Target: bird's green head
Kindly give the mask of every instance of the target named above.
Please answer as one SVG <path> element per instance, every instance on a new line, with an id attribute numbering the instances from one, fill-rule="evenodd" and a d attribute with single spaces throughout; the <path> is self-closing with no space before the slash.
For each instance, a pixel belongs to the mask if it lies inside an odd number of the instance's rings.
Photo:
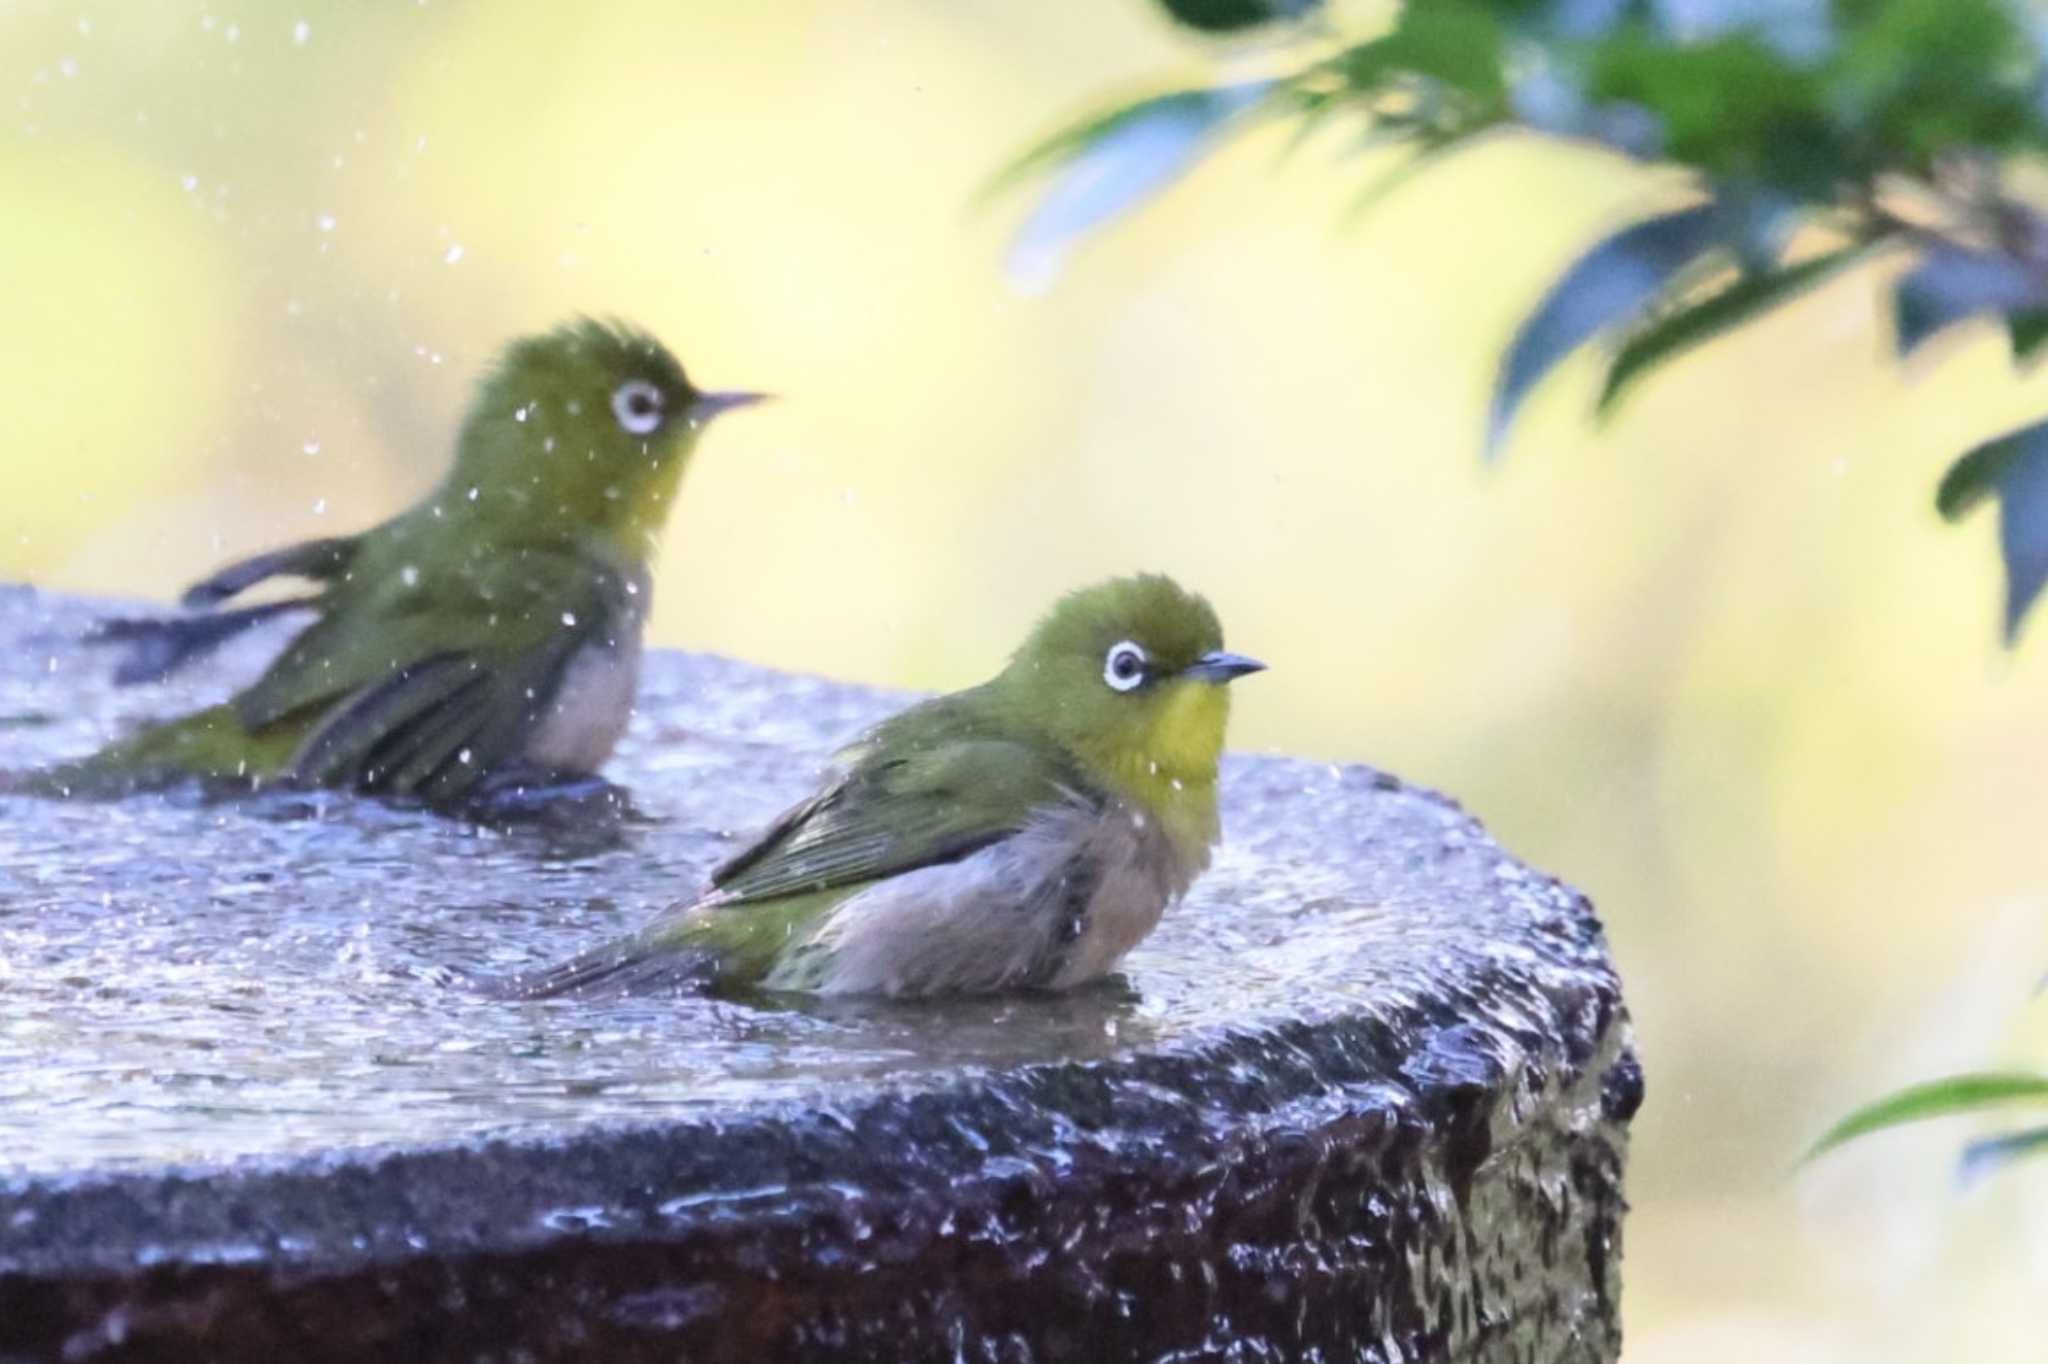
<path id="1" fill-rule="evenodd" d="M 650 335 L 626 325 L 585 319 L 512 342 L 480 386 L 460 434 L 455 462 L 435 504 L 455 513 L 469 504 L 494 527 L 513 531 L 559 529 L 614 537 L 633 557 L 645 559 L 667 514 L 684 465 L 701 429 L 719 413 L 761 400 L 761 394 L 704 392 L 692 385 L 674 356 Z"/>
<path id="2" fill-rule="evenodd" d="M 995 683 L 1007 703 L 1068 750 L 1093 776 L 1152 810 L 1176 806 L 1184 795 L 1211 800 L 1229 709 L 1227 682 L 1265 665 L 1224 650 L 1220 622 L 1208 602 L 1162 575 L 1150 574 L 1112 580 L 1068 594 L 1041 620 Z"/>

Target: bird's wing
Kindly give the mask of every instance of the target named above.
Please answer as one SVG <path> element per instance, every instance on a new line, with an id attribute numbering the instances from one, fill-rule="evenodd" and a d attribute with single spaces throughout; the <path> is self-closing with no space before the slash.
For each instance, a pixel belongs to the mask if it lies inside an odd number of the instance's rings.
<path id="1" fill-rule="evenodd" d="M 316 707 L 323 710 L 287 768 L 292 779 L 314 785 L 346 785 L 446 802 L 463 796 L 479 779 L 518 756 L 531 729 L 550 704 L 565 667 L 586 645 L 621 646 L 640 617 L 630 596 L 638 588 L 616 570 L 574 551 L 531 549 L 482 558 L 445 577 L 372 584 L 344 610 L 331 611 L 293 642 L 265 675 L 233 701 L 244 726 L 252 731 Z"/>
<path id="2" fill-rule="evenodd" d="M 751 846 L 715 870 L 711 879 L 722 903 L 739 904 L 844 887 L 934 864 L 957 860 L 1020 830 L 1049 803 L 1072 798 L 1083 789 L 1063 760 L 1042 748 L 1007 738 L 968 733 L 907 746 L 884 741 L 859 749 L 842 775 L 780 817 Z"/>
<path id="3" fill-rule="evenodd" d="M 231 563 L 186 590 L 180 604 L 200 614 L 149 618 L 119 618 L 102 621 L 91 637 L 95 641 L 123 644 L 128 652 L 114 672 L 117 685 L 160 681 L 252 626 L 284 612 L 320 606 L 318 594 L 225 611 L 213 609 L 258 582 L 277 576 L 294 576 L 330 583 L 344 574 L 354 559 L 359 540 L 353 536 L 310 540 Z"/>
<path id="4" fill-rule="evenodd" d="M 965 857 L 1021 829 L 1050 802 L 1075 800 L 1078 788 L 1063 763 L 1026 744 L 949 724 L 950 737 L 931 736 L 911 747 L 888 741 L 890 728 L 907 719 L 949 721 L 941 700 L 907 713 L 849 752 L 845 772 L 779 818 L 749 847 L 713 872 L 711 894 L 665 912 L 637 932 L 547 969 L 484 983 L 489 992 L 512 998 L 605 995 L 755 984 L 769 971 L 778 954 L 855 887 L 878 878 Z"/>

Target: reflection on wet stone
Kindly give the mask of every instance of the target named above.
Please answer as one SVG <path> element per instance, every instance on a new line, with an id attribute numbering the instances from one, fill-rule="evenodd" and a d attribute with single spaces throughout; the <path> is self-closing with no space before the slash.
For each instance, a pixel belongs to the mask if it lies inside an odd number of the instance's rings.
<path id="1" fill-rule="evenodd" d="M 1110 983 L 1074 994 L 913 1006 L 841 1001 L 758 1007 L 689 997 L 502 1005 L 448 986 L 447 972 L 527 968 L 596 942 L 689 891 L 741 833 L 800 791 L 832 743 L 902 699 L 691 655 L 651 657 L 642 709 L 610 772 L 647 818 L 488 831 L 349 798 L 287 794 L 222 805 L 190 793 L 78 807 L 0 795 L 0 1358 L 1062 1359 L 1611 1360 L 1618 1350 L 1619 1226 L 1626 1125 L 1642 1095 L 1626 1015 L 1591 907 L 1566 887 L 1513 861 L 1454 806 L 1368 770 L 1245 757 L 1226 767 L 1226 843 L 1214 869 Z M 210 701 L 259 666 L 276 633 L 238 643 L 186 683 L 115 691 L 104 658 L 76 642 L 92 613 L 82 604 L 0 588 L 0 716 L 38 719 L 0 725 L 0 770 L 88 750 L 127 720 Z"/>

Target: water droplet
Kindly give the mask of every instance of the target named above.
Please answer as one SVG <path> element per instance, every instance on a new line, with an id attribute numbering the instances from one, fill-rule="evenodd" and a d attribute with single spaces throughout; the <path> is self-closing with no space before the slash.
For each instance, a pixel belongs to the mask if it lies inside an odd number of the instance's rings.
<path id="1" fill-rule="evenodd" d="M 59 59 L 58 64 L 58 72 L 66 78 L 71 78 L 76 76 L 78 69 L 76 61 L 68 55 Z"/>
<path id="2" fill-rule="evenodd" d="M 452 265 L 460 261 L 464 254 L 464 247 L 459 243 L 454 243 L 449 246 L 444 254 L 443 259 L 445 263 Z"/>
<path id="3" fill-rule="evenodd" d="M 415 565 L 408 564 L 401 567 L 401 578 L 405 586 L 410 587 L 416 586 L 419 580 L 419 571 Z"/>
<path id="4" fill-rule="evenodd" d="M 324 233 L 334 231 L 336 226 L 336 218 L 331 214 L 322 213 L 316 219 L 316 225 L 319 231 Z"/>
<path id="5" fill-rule="evenodd" d="M 561 619 L 564 626 L 568 627 L 572 627 L 576 625 L 577 619 L 573 612 L 566 611 L 562 613 Z"/>
<path id="6" fill-rule="evenodd" d="M 304 46 L 310 38 L 310 25 L 308 21 L 301 19 L 295 23 L 292 32 L 292 40 L 295 46 Z"/>
<path id="7" fill-rule="evenodd" d="M 323 498 L 318 498 L 312 505 L 312 513 L 317 516 L 325 514 L 328 504 L 327 499 Z"/>
<path id="8" fill-rule="evenodd" d="M 302 444 L 303 453 L 310 456 L 319 454 L 321 450 L 321 443 L 316 439 L 309 439 Z"/>
<path id="9" fill-rule="evenodd" d="M 523 405 L 515 409 L 514 416 L 515 421 L 522 423 L 527 422 L 530 410 L 530 404 L 528 405 Z"/>
<path id="10" fill-rule="evenodd" d="M 181 187 L 188 192 L 195 192 L 199 183 L 197 176 L 192 174 L 185 174 L 180 181 Z"/>
<path id="11" fill-rule="evenodd" d="M 240 34 L 239 24 L 231 23 L 226 28 L 224 34 L 225 40 L 231 44 L 238 42 Z"/>
<path id="12" fill-rule="evenodd" d="M 480 493 L 480 488 L 477 486 L 471 486 L 467 492 L 467 497 L 469 501 L 474 502 L 478 500 Z"/>

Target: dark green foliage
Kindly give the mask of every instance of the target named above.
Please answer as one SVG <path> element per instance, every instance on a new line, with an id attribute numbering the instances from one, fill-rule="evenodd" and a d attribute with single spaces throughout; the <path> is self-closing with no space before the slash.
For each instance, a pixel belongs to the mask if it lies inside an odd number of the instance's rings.
<path id="1" fill-rule="evenodd" d="M 1322 0 L 1160 0 L 1162 7 L 1179 23 L 1198 30 L 1213 33 L 1232 33 L 1279 21 L 1298 19 L 1320 8 Z"/>
<path id="2" fill-rule="evenodd" d="M 2007 314 L 2006 322 L 2013 359 L 2017 362 L 2028 361 L 2044 340 L 2048 340 L 2048 308 L 2017 310 Z"/>
<path id="3" fill-rule="evenodd" d="M 1597 144 L 1691 172 L 1701 204 L 1620 228 L 1572 263 L 1518 331 L 1504 357 L 1483 440 L 1493 454 L 1524 397 L 1566 356 L 1601 336 L 1620 338 L 1596 407 L 1605 416 L 1655 368 L 1765 314 L 1884 246 L 1914 257 L 1893 297 L 1901 353 L 1970 318 L 2003 319 L 2016 363 L 2030 359 L 2048 336 L 2048 215 L 2012 185 L 2011 167 L 2048 154 L 2048 68 L 2025 0 L 1692 0 L 1683 6 L 1636 0 L 1408 0 L 1385 31 L 1332 45 L 1327 26 L 1301 26 L 1313 46 L 1295 71 L 1260 85 L 1181 93 L 1124 107 L 1072 127 L 1023 158 L 1008 176 L 1058 175 L 1021 245 L 1043 250 L 1123 210 L 1185 169 L 1224 134 L 1262 122 L 1290 123 L 1305 134 L 1341 114 L 1369 123 L 1376 141 L 1409 144 L 1419 167 L 1503 124 Z M 2008 458 L 1996 483 L 2008 587 L 2008 629 L 2015 627 L 2048 574 L 2048 459 L 2021 432 L 2028 454 Z M 1221 33 L 1310 10 L 1305 0 L 1161 0 L 1180 23 Z M 1792 266 L 1780 264 L 1785 243 L 1800 232 L 1827 239 Z"/>
<path id="4" fill-rule="evenodd" d="M 1784 301 L 1814 287 L 1863 256 L 1867 248 L 1853 243 L 1790 266 L 1734 274 L 1726 285 L 1695 301 L 1685 302 L 1639 327 L 1614 353 L 1596 408 L 1603 417 L 1631 385 L 1655 366 L 1744 323 Z"/>

